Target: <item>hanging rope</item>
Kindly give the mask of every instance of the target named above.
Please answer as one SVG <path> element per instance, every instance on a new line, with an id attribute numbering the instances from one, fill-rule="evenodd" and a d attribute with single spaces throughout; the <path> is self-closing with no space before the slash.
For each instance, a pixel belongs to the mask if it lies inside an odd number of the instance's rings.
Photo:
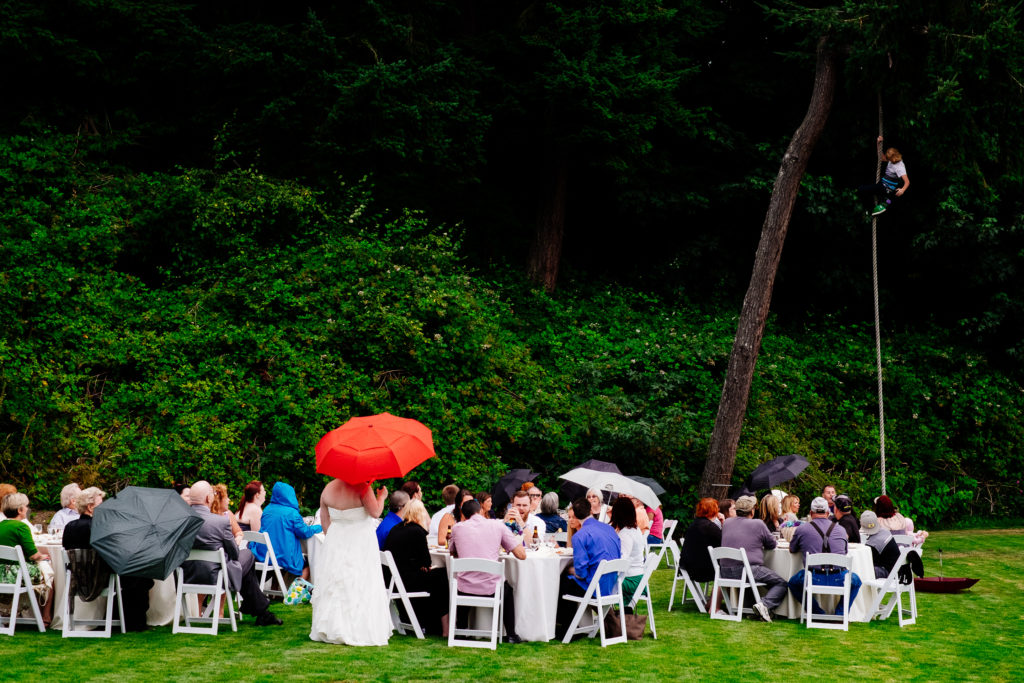
<path id="1" fill-rule="evenodd" d="M 872 265 L 874 308 L 874 324 L 876 355 L 877 381 L 879 421 L 880 467 L 881 477 L 881 494 L 886 495 L 885 429 L 882 364 L 879 299 L 877 256 L 877 216 L 872 217 Z M 884 136 L 882 99 L 881 92 L 878 91 L 878 125 L 879 137 Z M 876 186 L 881 180 L 881 168 L 880 159 L 883 144 L 880 140 L 877 144 L 876 171 Z"/>

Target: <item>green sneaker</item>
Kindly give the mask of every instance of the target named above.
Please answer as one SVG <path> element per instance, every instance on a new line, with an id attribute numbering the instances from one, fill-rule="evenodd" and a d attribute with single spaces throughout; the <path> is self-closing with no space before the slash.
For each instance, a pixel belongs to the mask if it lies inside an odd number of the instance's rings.
<path id="1" fill-rule="evenodd" d="M 875 206 L 871 213 L 872 216 L 876 216 L 881 214 L 886 211 L 886 207 L 881 204 Z"/>

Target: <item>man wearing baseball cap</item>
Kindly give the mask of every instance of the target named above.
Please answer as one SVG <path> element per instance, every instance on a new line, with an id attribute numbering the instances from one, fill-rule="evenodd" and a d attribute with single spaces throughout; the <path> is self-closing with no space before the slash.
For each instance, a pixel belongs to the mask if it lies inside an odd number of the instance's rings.
<path id="1" fill-rule="evenodd" d="M 861 543 L 861 539 L 859 531 L 859 524 L 853 510 L 853 505 L 852 500 L 847 494 L 840 494 L 833 499 L 834 507 L 834 518 L 847 533 L 849 543 Z"/>
<path id="2" fill-rule="evenodd" d="M 829 505 L 824 497 L 816 497 L 810 503 L 810 523 L 797 527 L 790 543 L 790 552 L 795 553 L 815 554 L 825 552 L 846 555 L 848 538 L 845 530 L 835 521 L 829 520 Z M 813 585 L 842 586 L 848 569 L 822 567 L 812 571 L 812 581 Z M 801 569 L 789 581 L 789 590 L 798 601 L 802 601 L 805 570 Z M 850 572 L 851 578 L 849 604 L 853 604 L 861 586 L 861 580 L 856 573 Z M 824 613 L 815 599 L 811 608 L 816 615 Z M 843 612 L 843 606 L 840 602 L 835 613 L 840 616 Z"/>
<path id="3" fill-rule="evenodd" d="M 876 513 L 871 510 L 866 510 L 861 514 L 860 523 L 861 527 L 860 532 L 865 537 L 865 542 L 871 549 L 874 568 L 875 578 L 886 578 L 900 558 L 900 550 L 898 545 L 889 530 L 884 528 L 879 525 Z"/>
<path id="4" fill-rule="evenodd" d="M 754 603 L 755 612 L 766 622 L 771 622 L 771 612 L 780 605 L 786 595 L 786 580 L 767 567 L 763 566 L 764 550 L 776 548 L 776 540 L 762 521 L 751 517 L 757 501 L 753 496 L 741 496 L 735 502 L 736 517 L 724 521 L 723 525 L 721 547 L 743 548 L 746 552 L 755 582 L 767 584 L 768 590 L 759 602 Z M 723 559 L 721 563 L 722 576 L 726 578 L 740 578 L 744 565 L 739 561 Z"/>

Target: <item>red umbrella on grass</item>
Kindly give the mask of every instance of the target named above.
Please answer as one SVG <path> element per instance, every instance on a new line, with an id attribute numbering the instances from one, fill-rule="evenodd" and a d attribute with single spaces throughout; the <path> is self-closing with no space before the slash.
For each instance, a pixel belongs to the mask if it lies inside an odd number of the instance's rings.
<path id="1" fill-rule="evenodd" d="M 342 479 L 352 485 L 379 479 L 403 477 L 422 462 L 435 455 L 431 430 L 416 420 L 383 413 L 378 415 L 351 418 L 346 423 L 322 437 L 315 450 L 318 473 Z"/>

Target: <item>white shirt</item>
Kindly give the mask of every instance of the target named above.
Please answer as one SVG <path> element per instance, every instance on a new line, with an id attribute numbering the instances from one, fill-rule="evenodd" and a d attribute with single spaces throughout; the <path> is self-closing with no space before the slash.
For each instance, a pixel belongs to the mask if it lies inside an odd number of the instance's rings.
<path id="1" fill-rule="evenodd" d="M 451 504 L 437 511 L 431 518 L 428 536 L 432 536 L 436 538 L 438 534 L 439 526 L 441 520 L 445 514 L 454 512 L 454 504 Z"/>
<path id="2" fill-rule="evenodd" d="M 646 544 L 642 532 L 638 529 L 634 527 L 632 528 L 624 528 L 618 531 L 621 544 L 621 558 L 629 560 L 629 567 L 625 576 L 631 576 L 642 575 L 644 571 L 644 551 Z"/>
<path id="3" fill-rule="evenodd" d="M 62 530 L 68 522 L 79 519 L 80 515 L 77 511 L 65 507 L 57 511 L 51 519 L 48 526 L 48 533 L 52 533 L 58 530 Z"/>

